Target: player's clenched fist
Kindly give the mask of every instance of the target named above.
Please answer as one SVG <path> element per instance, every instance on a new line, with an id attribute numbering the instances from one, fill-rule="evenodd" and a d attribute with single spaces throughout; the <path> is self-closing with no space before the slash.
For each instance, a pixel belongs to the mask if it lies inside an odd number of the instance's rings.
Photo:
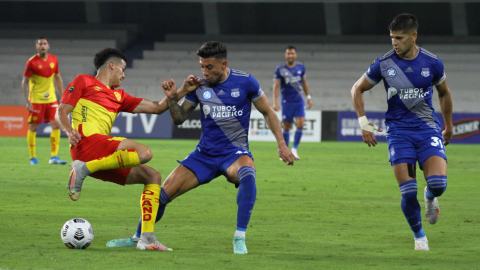
<path id="1" fill-rule="evenodd" d="M 164 92 L 168 98 L 171 98 L 176 96 L 176 84 L 174 80 L 173 79 L 169 79 L 169 80 L 162 82 L 161 85 L 164 91 Z"/>

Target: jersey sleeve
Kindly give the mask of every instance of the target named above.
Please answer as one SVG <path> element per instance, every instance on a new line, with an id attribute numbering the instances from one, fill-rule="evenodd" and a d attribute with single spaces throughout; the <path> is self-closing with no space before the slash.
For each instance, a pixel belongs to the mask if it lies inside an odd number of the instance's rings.
<path id="1" fill-rule="evenodd" d="M 446 77 L 445 71 L 444 70 L 444 66 L 442 61 L 439 57 L 438 60 L 434 69 L 434 73 L 433 84 L 435 85 L 439 85 L 445 81 Z"/>
<path id="2" fill-rule="evenodd" d="M 378 57 L 377 59 L 373 61 L 368 69 L 365 73 L 364 76 L 367 81 L 373 85 L 375 85 L 379 83 L 383 78 L 380 67 L 380 61 Z"/>
<path id="3" fill-rule="evenodd" d="M 281 79 L 281 75 L 279 71 L 279 67 L 276 67 L 276 70 L 273 77 L 273 80 L 280 81 Z"/>
<path id="4" fill-rule="evenodd" d="M 140 98 L 134 97 L 125 92 L 123 92 L 123 101 L 119 110 L 125 112 L 127 112 L 132 113 L 133 111 L 139 104 L 143 99 L 144 98 Z"/>
<path id="5" fill-rule="evenodd" d="M 189 92 L 185 97 L 185 102 L 186 102 L 193 106 L 194 108 L 197 107 L 197 106 L 199 102 L 198 98 L 196 94 L 196 89 L 195 91 Z"/>
<path id="6" fill-rule="evenodd" d="M 301 76 L 301 78 L 305 78 L 306 74 L 306 67 L 303 65 Z"/>
<path id="7" fill-rule="evenodd" d="M 24 72 L 23 76 L 26 77 L 30 78 L 33 74 L 33 66 L 31 61 L 29 59 L 26 63 L 25 71 Z"/>
<path id="8" fill-rule="evenodd" d="M 84 77 L 80 75 L 79 75 L 68 85 L 63 93 L 61 101 L 61 103 L 69 104 L 75 107 L 78 101 L 82 96 L 86 86 Z"/>
<path id="9" fill-rule="evenodd" d="M 264 93 L 260 86 L 258 82 L 254 77 L 250 75 L 248 79 L 249 79 L 247 89 L 247 95 L 251 102 L 255 102 L 259 100 L 259 99 L 263 97 Z"/>

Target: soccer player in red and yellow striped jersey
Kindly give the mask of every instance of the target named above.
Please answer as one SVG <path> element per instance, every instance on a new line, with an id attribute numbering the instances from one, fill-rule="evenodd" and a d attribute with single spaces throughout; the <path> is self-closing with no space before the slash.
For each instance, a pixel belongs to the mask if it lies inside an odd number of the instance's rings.
<path id="1" fill-rule="evenodd" d="M 37 165 L 38 161 L 35 154 L 36 135 L 39 124 L 49 122 L 52 128 L 51 137 L 51 157 L 48 164 L 66 164 L 66 161 L 62 160 L 57 156 L 60 142 L 60 130 L 58 125 L 55 121 L 55 114 L 58 107 L 58 103 L 55 94 L 54 80 L 61 96 L 63 88 L 63 82 L 59 70 L 57 57 L 48 53 L 49 47 L 48 39 L 42 36 L 36 40 L 36 48 L 38 53 L 29 59 L 26 64 L 22 82 L 22 86 L 27 108 L 29 112 L 29 119 L 28 117 L 29 128 L 27 134 L 27 141 L 29 149 L 30 161 L 31 165 Z"/>
<path id="2" fill-rule="evenodd" d="M 161 187 L 161 175 L 154 169 L 143 164 L 152 159 L 152 151 L 146 146 L 126 138 L 109 136 L 114 122 L 119 112 L 160 114 L 168 109 L 167 98 L 163 99 L 159 102 L 154 102 L 144 99 L 131 96 L 122 89 L 117 89 L 125 78 L 125 72 L 127 59 L 121 51 L 111 48 L 106 48 L 95 55 L 94 63 L 97 70 L 97 76 L 79 75 L 69 84 L 64 92 L 56 117 L 57 121 L 62 129 L 67 135 L 71 148 L 71 153 L 73 161 L 70 165 L 71 170 L 67 192 L 73 201 L 78 200 L 84 180 L 88 176 L 121 185 L 132 184 L 144 184 L 144 189 L 141 196 L 140 205 L 142 216 L 141 235 L 136 245 L 138 250 L 171 250 L 159 242 L 154 236 L 154 226 L 158 209 L 161 202 L 160 196 L 166 192 Z M 181 98 L 189 91 L 194 91 L 201 81 L 191 74 L 176 97 Z M 67 117 L 71 112 L 72 119 L 72 125 Z"/>

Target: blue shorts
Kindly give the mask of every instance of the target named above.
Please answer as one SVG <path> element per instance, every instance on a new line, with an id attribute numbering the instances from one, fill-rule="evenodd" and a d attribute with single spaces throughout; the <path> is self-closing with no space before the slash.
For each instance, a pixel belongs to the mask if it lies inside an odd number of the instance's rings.
<path id="1" fill-rule="evenodd" d="M 401 132 L 397 131 L 397 132 L 387 134 L 388 147 L 391 165 L 393 166 L 397 164 L 404 163 L 414 164 L 418 161 L 421 169 L 423 169 L 423 165 L 427 159 L 433 156 L 439 156 L 447 160 L 445 150 L 443 137 L 440 133 L 434 132 L 422 134 L 407 132 Z"/>
<path id="2" fill-rule="evenodd" d="M 198 180 L 200 185 L 208 183 L 219 176 L 224 175 L 228 179 L 227 174 L 227 170 L 240 156 L 247 155 L 253 159 L 252 155 L 249 151 L 242 148 L 234 148 L 230 153 L 221 155 L 210 155 L 206 153 L 201 152 L 197 149 L 189 154 L 183 161 L 176 161 L 178 162 L 192 171 L 196 176 Z"/>
<path id="3" fill-rule="evenodd" d="M 286 102 L 282 104 L 282 121 L 287 122 L 293 122 L 293 118 L 304 117 L 305 117 L 305 104 L 302 100 L 302 102 L 294 103 L 286 103 Z"/>

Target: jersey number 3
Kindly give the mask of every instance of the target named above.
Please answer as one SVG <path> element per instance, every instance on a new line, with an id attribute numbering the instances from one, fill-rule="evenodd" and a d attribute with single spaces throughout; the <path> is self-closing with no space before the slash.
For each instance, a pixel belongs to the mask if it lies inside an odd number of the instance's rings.
<path id="1" fill-rule="evenodd" d="M 431 137 L 432 140 L 431 145 L 435 147 L 437 147 L 437 146 L 441 149 L 443 149 L 443 144 L 441 140 L 442 139 L 440 139 L 437 137 Z"/>

